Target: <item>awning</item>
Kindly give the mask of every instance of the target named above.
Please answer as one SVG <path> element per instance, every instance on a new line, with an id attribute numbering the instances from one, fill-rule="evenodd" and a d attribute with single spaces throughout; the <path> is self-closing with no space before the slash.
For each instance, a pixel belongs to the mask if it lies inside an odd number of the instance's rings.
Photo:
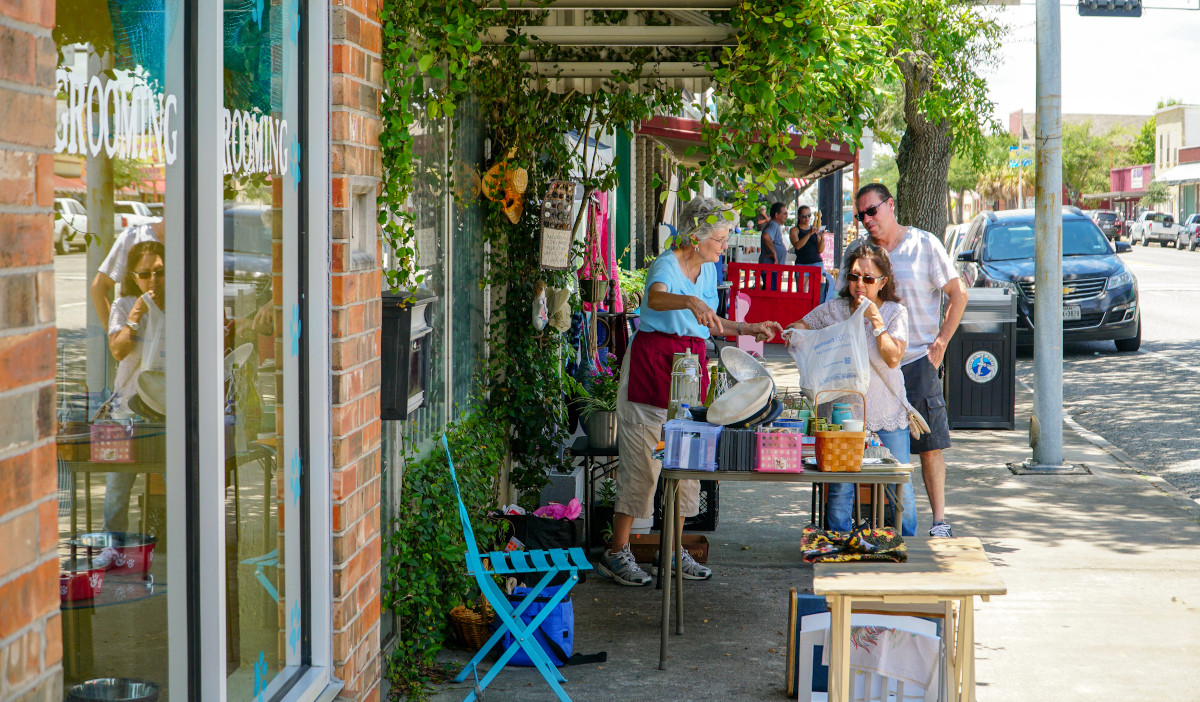
<path id="1" fill-rule="evenodd" d="M 54 189 L 55 193 L 82 193 L 86 192 L 86 184 L 82 177 L 70 177 L 53 174 Z"/>
<path id="2" fill-rule="evenodd" d="M 796 154 L 794 160 L 778 168 L 778 174 L 785 178 L 798 178 L 813 181 L 853 163 L 856 154 L 850 146 L 837 142 L 818 142 L 815 146 L 801 147 L 801 136 L 793 134 L 790 138 L 790 146 Z M 694 167 L 707 158 L 700 132 L 701 122 L 695 119 L 659 116 L 642 122 L 636 133 L 652 137 L 670 149 L 674 159 L 685 165 Z M 687 156 L 687 148 L 700 146 L 695 153 Z M 719 125 L 710 124 L 708 128 L 719 128 Z"/>
<path id="3" fill-rule="evenodd" d="M 1145 190 L 1138 190 L 1134 191 L 1118 191 L 1103 193 L 1084 194 L 1080 196 L 1082 200 L 1105 200 L 1109 199 L 1122 200 L 1139 199 L 1147 194 Z"/>
<path id="4" fill-rule="evenodd" d="M 1200 162 L 1192 163 L 1181 164 L 1167 170 L 1155 176 L 1154 182 L 1160 182 L 1169 185 L 1200 183 Z"/>

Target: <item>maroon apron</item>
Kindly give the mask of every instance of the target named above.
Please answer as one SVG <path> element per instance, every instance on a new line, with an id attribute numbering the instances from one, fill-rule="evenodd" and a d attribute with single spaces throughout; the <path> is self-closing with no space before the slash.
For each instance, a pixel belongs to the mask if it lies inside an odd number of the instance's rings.
<path id="1" fill-rule="evenodd" d="M 702 400 L 707 395 L 708 377 L 706 372 L 707 364 L 705 339 L 653 331 L 639 331 L 633 338 L 630 350 L 629 376 L 627 386 L 628 401 L 668 409 L 672 368 L 675 353 L 691 352 L 698 357 L 700 369 L 700 396 Z"/>

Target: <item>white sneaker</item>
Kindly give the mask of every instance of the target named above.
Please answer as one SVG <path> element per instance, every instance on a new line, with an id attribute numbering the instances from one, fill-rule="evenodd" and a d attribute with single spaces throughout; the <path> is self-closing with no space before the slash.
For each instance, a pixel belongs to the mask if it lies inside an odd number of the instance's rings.
<path id="1" fill-rule="evenodd" d="M 683 550 L 682 569 L 683 578 L 689 580 L 709 580 L 712 576 L 712 570 L 696 561 L 686 549 Z M 661 554 L 656 554 L 651 570 L 653 575 L 658 575 L 658 565 Z"/>
<path id="2" fill-rule="evenodd" d="M 929 537 L 944 537 L 942 538 L 953 537 L 951 525 L 945 522 L 935 522 L 929 530 Z"/>
<path id="3" fill-rule="evenodd" d="M 600 574 L 613 580 L 621 585 L 632 586 L 645 586 L 651 582 L 651 577 L 637 565 L 636 561 L 630 550 L 629 545 L 625 544 L 621 550 L 615 553 L 610 552 L 603 555 L 597 563 L 597 569 Z"/>

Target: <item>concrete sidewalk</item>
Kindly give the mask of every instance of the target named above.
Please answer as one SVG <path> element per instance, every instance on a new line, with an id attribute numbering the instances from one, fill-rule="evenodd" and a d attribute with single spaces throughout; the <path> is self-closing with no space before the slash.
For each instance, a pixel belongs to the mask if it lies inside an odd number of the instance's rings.
<path id="1" fill-rule="evenodd" d="M 956 431 L 947 457 L 947 515 L 956 536 L 979 536 L 1008 586 L 1008 594 L 977 605 L 977 698 L 982 702 L 1146 700 L 1200 701 L 1200 519 L 1200 508 L 1161 480 L 1138 471 L 1069 428 L 1064 435 L 1066 461 L 1088 465 L 1089 475 L 1015 476 L 1005 465 L 1031 456 L 1026 440 L 1033 394 L 1018 386 L 1017 431 Z M 712 544 L 709 562 L 715 574 L 710 582 L 685 582 L 686 635 L 671 636 L 669 670 L 658 671 L 661 592 L 650 588 L 622 587 L 593 574 L 575 589 L 576 652 L 607 651 L 608 663 L 564 668 L 565 690 L 575 700 L 783 700 L 788 587 L 811 591 L 812 567 L 802 562 L 796 545 L 809 513 L 809 488 L 775 483 L 725 483 L 719 493 L 719 528 L 707 535 Z M 486 689 L 485 700 L 553 700 L 549 689 L 533 669 L 508 668 Z M 795 368 L 774 349 L 769 363 L 780 387 L 795 386 Z M 920 533 L 929 528 L 930 517 L 918 470 L 914 473 Z M 434 700 L 461 700 L 470 688 L 466 685 L 440 685 Z M 467 652 L 449 650 L 442 659 L 458 668 L 470 658 Z"/>

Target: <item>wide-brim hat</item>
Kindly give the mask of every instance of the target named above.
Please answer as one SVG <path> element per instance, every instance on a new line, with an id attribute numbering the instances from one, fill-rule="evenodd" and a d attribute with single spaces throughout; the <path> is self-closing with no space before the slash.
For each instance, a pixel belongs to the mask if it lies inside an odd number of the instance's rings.
<path id="1" fill-rule="evenodd" d="M 774 388 L 771 378 L 757 377 L 736 384 L 712 402 L 708 409 L 707 421 L 712 424 L 728 426 L 749 420 L 763 413 L 770 406 Z"/>
<path id="2" fill-rule="evenodd" d="M 504 213 L 511 223 L 516 224 L 520 221 L 524 207 L 522 194 L 510 189 L 506 191 L 504 202 Z"/>
<path id="3" fill-rule="evenodd" d="M 510 165 L 506 159 L 496 163 L 488 170 L 482 180 L 482 190 L 485 196 L 494 201 L 507 201 L 510 192 L 514 192 L 520 195 L 526 192 L 528 185 L 528 171 L 523 168 Z"/>
<path id="4" fill-rule="evenodd" d="M 137 378 L 137 395 L 130 402 L 131 407 L 140 414 L 146 415 L 140 408 L 134 406 L 135 401 L 151 412 L 163 418 L 166 414 L 165 401 L 166 390 L 165 385 L 165 373 L 160 371 L 142 371 Z"/>

